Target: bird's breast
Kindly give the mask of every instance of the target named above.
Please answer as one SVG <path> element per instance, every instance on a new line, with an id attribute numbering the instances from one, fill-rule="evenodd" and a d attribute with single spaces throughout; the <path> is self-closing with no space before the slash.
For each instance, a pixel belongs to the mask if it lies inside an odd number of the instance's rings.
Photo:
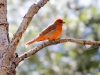
<path id="1" fill-rule="evenodd" d="M 56 29 L 61 32 L 62 32 L 62 25 L 57 25 Z"/>
<path id="2" fill-rule="evenodd" d="M 47 38 L 49 38 L 49 40 L 57 39 L 60 35 L 62 31 L 62 26 L 59 26 L 59 25 L 54 29 L 52 30 L 44 36 Z"/>

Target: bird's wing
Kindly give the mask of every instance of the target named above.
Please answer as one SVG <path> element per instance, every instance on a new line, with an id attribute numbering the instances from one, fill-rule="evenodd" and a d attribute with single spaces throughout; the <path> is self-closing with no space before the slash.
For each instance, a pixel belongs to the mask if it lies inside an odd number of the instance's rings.
<path id="1" fill-rule="evenodd" d="M 53 30 L 57 29 L 56 28 L 56 25 L 52 24 L 53 25 L 50 25 L 42 31 L 39 35 L 45 35 Z"/>

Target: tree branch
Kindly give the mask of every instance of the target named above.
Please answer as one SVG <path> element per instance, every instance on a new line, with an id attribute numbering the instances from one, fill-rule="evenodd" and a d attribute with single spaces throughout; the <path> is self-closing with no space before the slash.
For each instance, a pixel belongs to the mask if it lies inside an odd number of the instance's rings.
<path id="1" fill-rule="evenodd" d="M 27 58 L 32 55 L 33 55 L 40 50 L 45 47 L 51 45 L 59 44 L 60 43 L 71 42 L 85 45 L 89 45 L 100 46 L 100 42 L 96 41 L 90 41 L 82 39 L 77 39 L 71 38 L 68 38 L 64 39 L 58 39 L 51 41 L 47 41 L 44 43 L 38 46 L 37 46 L 34 48 L 26 52 L 17 58 L 19 59 L 16 60 L 16 64 L 18 64 L 23 60 L 26 58 Z"/>
<path id="2" fill-rule="evenodd" d="M 36 3 L 35 3 L 31 6 L 26 14 L 23 19 L 18 29 L 14 35 L 8 48 L 8 51 L 6 55 L 9 54 L 10 56 L 8 57 L 11 57 L 15 51 L 17 46 L 19 42 L 22 37 L 22 35 L 25 31 L 27 28 L 29 24 L 32 19 L 33 16 L 37 13 L 40 8 L 44 6 L 47 2 L 48 1 L 50 0 L 40 0 Z"/>

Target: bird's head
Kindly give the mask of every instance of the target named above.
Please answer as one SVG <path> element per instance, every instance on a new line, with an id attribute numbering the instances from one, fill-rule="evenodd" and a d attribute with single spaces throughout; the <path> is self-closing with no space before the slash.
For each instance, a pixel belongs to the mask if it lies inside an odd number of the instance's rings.
<path id="1" fill-rule="evenodd" d="M 56 24 L 63 25 L 61 24 L 66 23 L 61 19 L 56 19 L 54 23 Z"/>

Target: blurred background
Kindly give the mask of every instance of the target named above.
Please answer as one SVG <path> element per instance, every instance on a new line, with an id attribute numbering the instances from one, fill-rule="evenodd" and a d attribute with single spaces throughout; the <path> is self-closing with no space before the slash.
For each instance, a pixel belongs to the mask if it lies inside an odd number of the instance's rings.
<path id="1" fill-rule="evenodd" d="M 44 42 L 37 42 L 32 45 L 28 48 L 25 48 L 25 43 L 30 40 L 36 37 L 41 31 L 42 30 L 51 23 L 57 18 L 61 18 L 66 22 L 63 26 L 63 32 L 60 38 L 69 38 L 84 39 L 91 40 L 100 41 L 100 0 L 49 0 L 49 1 L 45 6 L 41 8 L 37 14 L 35 15 L 30 23 L 30 24 L 23 36 L 17 48 L 16 53 L 17 51 L 19 56 L 20 55 L 32 48 L 43 43 Z M 85 46 L 80 44 L 70 43 L 66 42 L 68 43 L 63 43 L 46 47 L 44 48 L 40 51 L 36 53 L 36 54 L 21 62 L 17 68 L 17 75 L 97 75 L 100 70 L 100 47 L 94 46 Z M 8 8 L 7 6 L 8 13 L 9 31 L 10 39 L 11 39 L 18 28 L 24 16 L 28 10 L 31 5 L 36 1 L 34 0 L 7 0 L 8 2 Z"/>

